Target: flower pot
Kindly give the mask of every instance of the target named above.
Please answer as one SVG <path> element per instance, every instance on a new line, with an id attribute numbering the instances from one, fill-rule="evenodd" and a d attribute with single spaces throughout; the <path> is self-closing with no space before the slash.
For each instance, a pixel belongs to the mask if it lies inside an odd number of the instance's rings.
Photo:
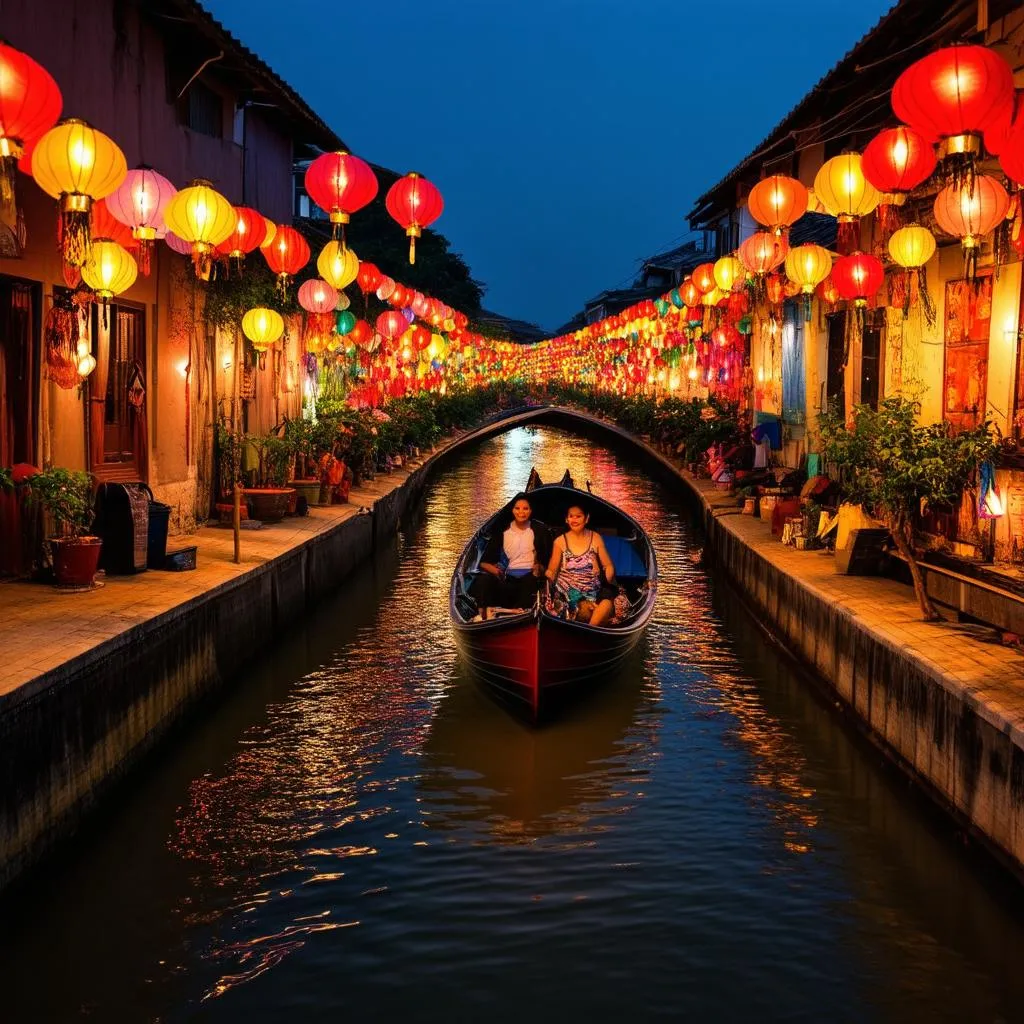
<path id="1" fill-rule="evenodd" d="M 53 538 L 50 542 L 52 547 L 54 572 L 57 585 L 71 587 L 91 587 L 98 567 L 102 544 L 101 538 L 92 536 L 76 538 Z"/>
<path id="2" fill-rule="evenodd" d="M 321 485 L 319 479 L 297 479 L 292 481 L 290 485 L 297 492 L 297 496 L 300 495 L 306 497 L 307 505 L 311 507 L 320 504 Z"/>
<path id="3" fill-rule="evenodd" d="M 293 487 L 286 488 L 245 488 L 244 493 L 251 517 L 264 522 L 275 522 L 281 520 L 287 513 L 290 501 L 297 494 Z"/>

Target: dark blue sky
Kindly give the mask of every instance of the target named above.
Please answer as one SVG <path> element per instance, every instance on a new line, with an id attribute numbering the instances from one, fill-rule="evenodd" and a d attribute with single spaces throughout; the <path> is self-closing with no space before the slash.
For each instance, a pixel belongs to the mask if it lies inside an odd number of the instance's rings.
<path id="1" fill-rule="evenodd" d="M 705 3 L 665 0 L 347 0 L 205 0 L 216 17 L 290 83 L 357 154 L 401 172 L 415 168 L 435 182 L 445 196 L 446 210 L 437 224 L 487 287 L 486 307 L 554 329 L 583 307 L 584 300 L 606 288 L 629 285 L 640 259 L 676 245 L 688 229 L 685 219 L 693 200 L 742 158 L 891 5 L 890 0 L 711 0 Z"/>

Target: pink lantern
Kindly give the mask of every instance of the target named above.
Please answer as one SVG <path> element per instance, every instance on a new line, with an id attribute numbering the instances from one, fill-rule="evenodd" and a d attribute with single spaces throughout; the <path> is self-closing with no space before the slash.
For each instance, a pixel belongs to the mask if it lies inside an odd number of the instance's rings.
<path id="1" fill-rule="evenodd" d="M 313 314 L 326 314 L 335 310 L 338 302 L 338 291 L 331 285 L 322 279 L 316 278 L 303 282 L 298 291 L 298 300 L 303 309 Z"/>
<path id="2" fill-rule="evenodd" d="M 169 180 L 150 167 L 141 166 L 127 172 L 126 178 L 118 188 L 103 200 L 114 218 L 131 229 L 132 237 L 139 242 L 139 268 L 145 276 L 149 274 L 153 243 L 164 226 L 164 211 L 167 204 L 178 191 Z"/>
<path id="3" fill-rule="evenodd" d="M 396 282 L 388 276 L 384 276 L 381 280 L 376 290 L 377 297 L 382 301 L 386 301 L 393 293 L 396 287 Z"/>
<path id="4" fill-rule="evenodd" d="M 392 310 L 381 314 L 376 321 L 376 331 L 384 338 L 389 341 L 395 341 L 408 329 L 408 322 L 400 312 Z"/>
<path id="5" fill-rule="evenodd" d="M 192 256 L 192 247 L 191 243 L 185 241 L 175 234 L 168 230 L 164 236 L 164 240 L 168 246 L 173 251 L 180 254 Z"/>

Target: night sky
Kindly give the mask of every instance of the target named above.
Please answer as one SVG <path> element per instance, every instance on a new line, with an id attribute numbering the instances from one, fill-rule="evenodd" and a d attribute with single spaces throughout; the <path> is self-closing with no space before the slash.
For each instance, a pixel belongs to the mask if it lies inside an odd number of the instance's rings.
<path id="1" fill-rule="evenodd" d="M 642 258 L 678 245 L 689 231 L 685 218 L 694 200 L 758 144 L 784 115 L 891 6 L 890 0 L 719 0 L 700 4 L 666 0 L 395 0 L 384 3 L 309 0 L 203 0 L 217 18 L 299 92 L 356 154 L 400 172 L 417 170 L 438 184 L 447 209 L 436 224 L 487 287 L 485 307 L 553 329 L 580 310 L 585 300 L 606 288 L 629 286 Z"/>

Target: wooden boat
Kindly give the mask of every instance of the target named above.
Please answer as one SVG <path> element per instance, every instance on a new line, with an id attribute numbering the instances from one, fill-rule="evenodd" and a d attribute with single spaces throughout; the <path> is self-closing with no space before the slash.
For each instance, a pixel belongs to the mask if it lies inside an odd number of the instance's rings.
<path id="1" fill-rule="evenodd" d="M 658 569 L 654 550 L 644 530 L 628 514 L 593 494 L 576 489 L 567 473 L 560 484 L 541 484 L 533 470 L 529 490 L 534 519 L 550 527 L 556 535 L 564 530 L 564 515 L 570 504 L 581 503 L 590 513 L 589 527 L 601 534 L 616 570 L 616 583 L 625 587 L 630 603 L 629 613 L 617 624 L 597 627 L 559 617 L 546 610 L 542 593 L 532 608 L 477 621 L 477 606 L 468 591 L 492 531 L 511 518 L 511 500 L 487 520 L 468 543 L 453 574 L 450 595 L 450 611 L 457 644 L 472 673 L 504 703 L 537 724 L 573 696 L 613 673 L 639 641 L 654 608 Z"/>

